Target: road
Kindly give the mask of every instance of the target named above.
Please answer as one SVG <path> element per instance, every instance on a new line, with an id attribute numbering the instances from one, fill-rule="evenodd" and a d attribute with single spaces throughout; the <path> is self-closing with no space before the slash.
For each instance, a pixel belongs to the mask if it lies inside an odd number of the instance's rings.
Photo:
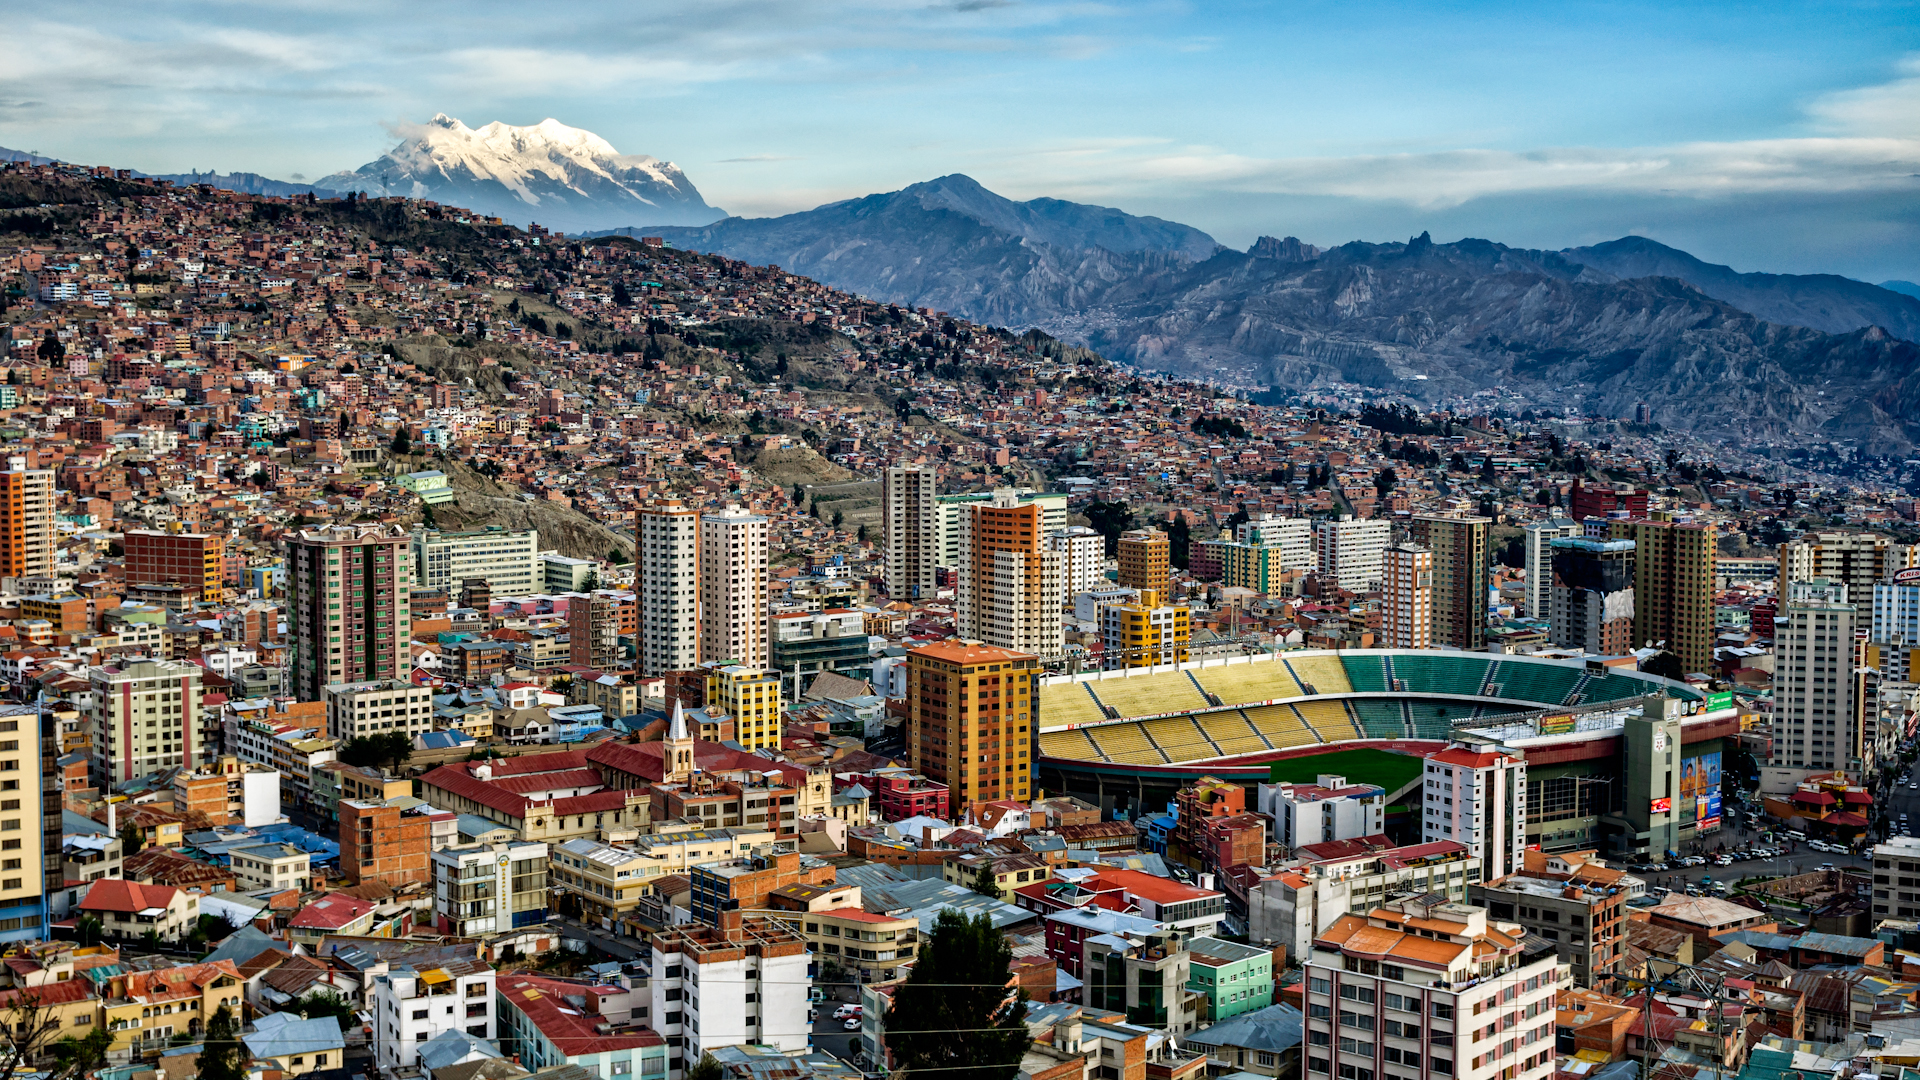
<path id="1" fill-rule="evenodd" d="M 828 1001 L 819 1003 L 818 1016 L 813 1028 L 813 1044 L 815 1049 L 827 1052 L 844 1060 L 850 1060 L 859 1050 L 860 1031 L 843 1031 L 843 1021 L 833 1019 L 832 1014 L 838 1003 Z"/>

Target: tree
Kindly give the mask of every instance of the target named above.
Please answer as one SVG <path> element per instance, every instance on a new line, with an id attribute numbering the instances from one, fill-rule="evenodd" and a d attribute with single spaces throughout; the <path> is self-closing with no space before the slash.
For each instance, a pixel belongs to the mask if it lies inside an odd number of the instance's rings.
<path id="1" fill-rule="evenodd" d="M 332 1017 L 344 1028 L 352 1024 L 355 1009 L 352 1003 L 338 992 L 325 988 L 312 991 L 298 1001 L 296 1009 L 302 1017 L 309 1020 L 321 1017 Z"/>
<path id="2" fill-rule="evenodd" d="M 981 895 L 997 900 L 1002 898 L 1003 892 L 998 884 L 990 862 L 983 862 L 976 873 L 970 885 L 971 890 Z"/>
<path id="3" fill-rule="evenodd" d="M 686 1080 L 723 1080 L 724 1074 L 721 1066 L 711 1054 L 703 1054 L 700 1060 L 686 1072 Z"/>
<path id="4" fill-rule="evenodd" d="M 100 919 L 91 915 L 81 916 L 76 925 L 76 939 L 81 946 L 89 946 L 98 944 L 103 936 L 104 925 Z"/>
<path id="5" fill-rule="evenodd" d="M 1118 537 L 1132 526 L 1133 515 L 1126 502 L 1097 500 L 1088 506 L 1085 512 L 1091 527 L 1105 537 L 1105 553 L 1110 556 L 1117 554 Z"/>
<path id="6" fill-rule="evenodd" d="M 1376 475 L 1374 483 L 1378 495 L 1383 498 L 1397 486 L 1398 480 L 1397 474 L 1391 466 L 1381 468 Z"/>
<path id="7" fill-rule="evenodd" d="M 37 348 L 37 355 L 40 360 L 48 364 L 56 364 L 65 359 L 66 352 L 64 346 L 59 340 L 56 333 L 53 329 L 48 329 L 45 333 L 41 342 Z"/>
<path id="8" fill-rule="evenodd" d="M 623 280 L 615 279 L 612 295 L 615 305 L 622 308 L 630 307 L 633 303 L 633 299 Z"/>
<path id="9" fill-rule="evenodd" d="M 589 571 L 583 583 L 583 591 L 590 593 L 597 590 L 601 587 L 601 582 L 599 573 L 597 569 L 589 570 Z"/>
<path id="10" fill-rule="evenodd" d="M 339 760 L 350 765 L 373 768 L 390 763 L 393 771 L 397 773 L 410 757 L 413 750 L 411 739 L 403 732 L 387 732 L 370 735 L 353 737 L 336 753 Z"/>
<path id="11" fill-rule="evenodd" d="M 196 1061 L 197 1080 L 245 1080 L 248 1055 L 238 1038 L 240 1028 L 228 1006 L 222 1004 L 208 1022 L 202 1052 Z"/>
<path id="12" fill-rule="evenodd" d="M 37 988 L 24 988 L 0 994 L 0 1048 L 0 1068 L 7 1069 L 6 1076 L 13 1076 L 51 1052 L 61 1032 L 63 1017 L 57 1006 L 41 1002 Z"/>
<path id="13" fill-rule="evenodd" d="M 615 565 L 626 565 L 630 560 L 620 548 L 616 546 L 610 549 L 608 556 L 609 562 Z"/>
<path id="14" fill-rule="evenodd" d="M 1184 514 L 1175 514 L 1168 524 L 1167 531 L 1169 542 L 1169 565 L 1176 569 L 1185 570 L 1189 567 L 1191 546 L 1191 526 Z"/>
<path id="15" fill-rule="evenodd" d="M 930 1071 L 926 1080 L 938 1080 L 931 1071 L 983 1080 L 1011 1080 L 1032 1040 L 1025 1026 L 1025 992 L 1008 989 L 1011 948 L 986 915 L 969 918 L 949 909 L 941 913 L 907 981 L 899 986 L 885 1020 L 889 1043 L 901 1072 L 910 1078 L 917 1069 Z"/>
<path id="16" fill-rule="evenodd" d="M 390 452 L 395 455 L 410 455 L 412 451 L 409 433 L 403 425 L 396 430 L 390 445 Z"/>
<path id="17" fill-rule="evenodd" d="M 129 821 L 122 825 L 119 831 L 119 838 L 121 842 L 123 856 L 129 856 L 136 853 L 142 849 L 144 841 L 144 832 L 136 823 Z"/>
<path id="18" fill-rule="evenodd" d="M 102 1024 L 93 1026 L 83 1038 L 63 1037 L 49 1048 L 57 1067 L 54 1074 L 55 1080 L 89 1075 L 105 1065 L 107 1052 L 111 1047 L 114 1036 L 110 1029 Z"/>

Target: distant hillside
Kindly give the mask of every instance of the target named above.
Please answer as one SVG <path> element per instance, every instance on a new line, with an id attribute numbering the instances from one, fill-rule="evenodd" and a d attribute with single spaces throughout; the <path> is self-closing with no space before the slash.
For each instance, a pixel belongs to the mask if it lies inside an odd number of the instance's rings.
<path id="1" fill-rule="evenodd" d="M 1879 287 L 1905 295 L 1920 298 L 1920 283 L 1896 279 L 1882 282 Z"/>

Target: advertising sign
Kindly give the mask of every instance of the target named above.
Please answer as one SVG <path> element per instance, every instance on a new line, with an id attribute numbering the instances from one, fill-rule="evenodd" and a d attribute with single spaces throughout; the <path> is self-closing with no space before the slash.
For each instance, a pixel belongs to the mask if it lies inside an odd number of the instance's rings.
<path id="1" fill-rule="evenodd" d="M 1672 798 L 1656 798 L 1651 801 L 1650 812 L 1655 814 L 1662 813 L 1670 813 L 1672 806 Z"/>
<path id="2" fill-rule="evenodd" d="M 1537 729 L 1541 735 L 1550 735 L 1571 732 L 1574 728 L 1574 718 L 1572 714 L 1557 714 L 1541 717 L 1538 722 Z"/>
<path id="3" fill-rule="evenodd" d="M 1707 695 L 1705 706 L 1706 711 L 1715 711 L 1733 708 L 1734 704 L 1732 691 L 1723 691 Z"/>
<path id="4" fill-rule="evenodd" d="M 1695 809 L 1694 819 L 1698 824 L 1720 816 L 1720 806 L 1722 755 L 1718 751 L 1684 759 L 1681 766 L 1680 804 L 1683 808 L 1691 806 Z"/>

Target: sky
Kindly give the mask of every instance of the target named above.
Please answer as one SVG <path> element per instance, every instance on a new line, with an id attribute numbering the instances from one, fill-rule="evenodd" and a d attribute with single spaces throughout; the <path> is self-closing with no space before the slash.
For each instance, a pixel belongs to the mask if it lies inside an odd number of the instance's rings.
<path id="1" fill-rule="evenodd" d="M 713 205 L 746 217 L 784 213 L 961 171 L 1012 199 L 1055 196 L 1185 221 L 1238 248 L 1265 234 L 1316 242 L 1479 236 L 1518 246 L 1559 248 L 1639 233 L 1738 269 L 1920 280 L 1920 0 L 1813 3 L 1419 3 L 1118 0 L 718 0 L 548 4 L 224 1 L 0 3 L 12 47 L 0 72 L 0 147 L 153 172 L 217 169 L 309 180 L 369 162 L 394 145 L 394 132 L 442 111 L 473 126 L 554 119 L 599 133 L 621 151 L 676 161 Z"/>

